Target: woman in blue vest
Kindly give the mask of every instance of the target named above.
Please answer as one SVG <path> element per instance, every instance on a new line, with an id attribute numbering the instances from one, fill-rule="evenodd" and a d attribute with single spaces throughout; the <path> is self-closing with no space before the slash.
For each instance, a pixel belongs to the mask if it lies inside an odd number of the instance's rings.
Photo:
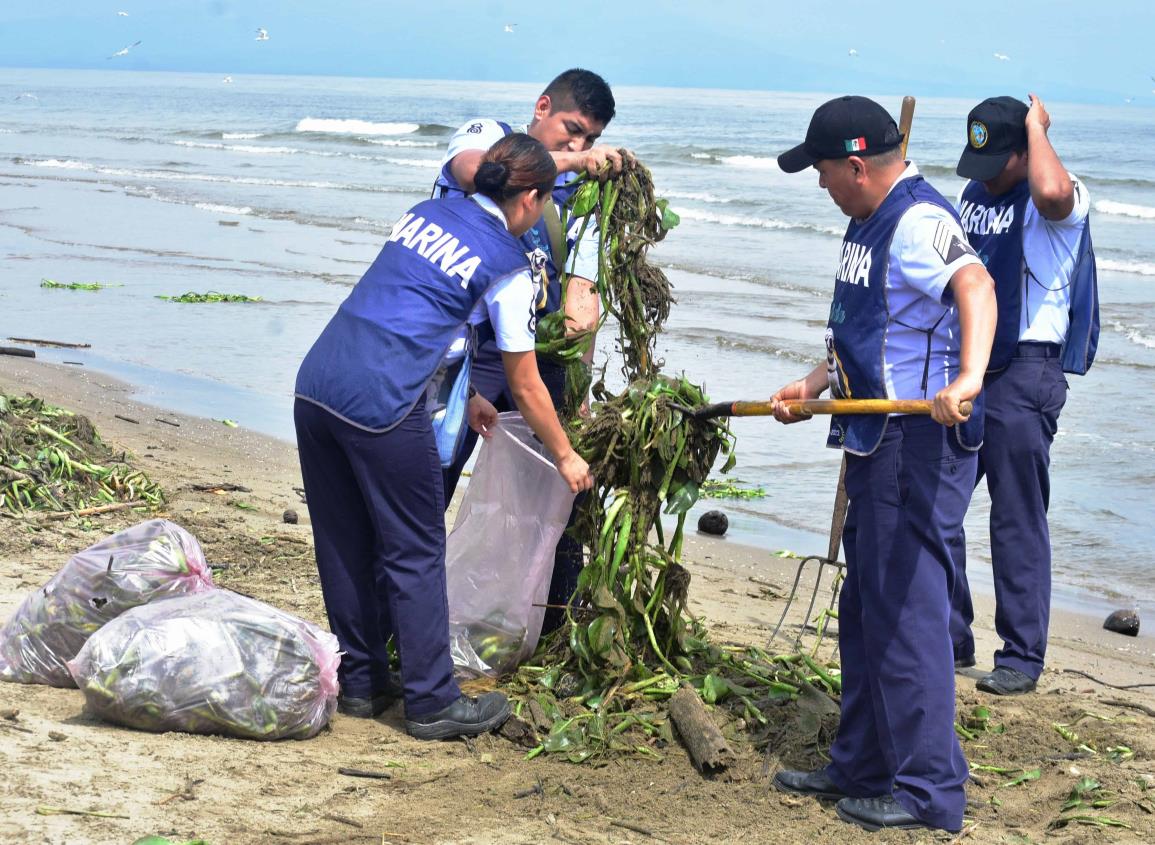
<path id="1" fill-rule="evenodd" d="M 499 726 L 509 714 L 508 702 L 500 692 L 473 698 L 462 695 L 452 675 L 445 580 L 445 536 L 441 459 L 425 397 L 449 350 L 471 327 L 488 322 L 498 340 L 513 395 L 526 420 L 554 456 L 559 473 L 576 493 L 592 485 L 587 464 L 571 447 L 539 375 L 534 352 L 534 288 L 526 256 L 518 238 L 540 218 L 556 177 L 556 166 L 542 144 L 519 133 L 502 139 L 488 151 L 479 169 L 474 197 L 421 202 L 401 217 L 378 256 L 307 353 L 296 379 L 295 420 L 303 478 L 313 527 L 318 568 L 331 628 L 342 648 L 340 711 L 373 718 L 403 694 L 408 733 L 423 740 L 478 734 Z M 476 394 L 469 399 L 469 424 L 479 431 L 497 423 L 492 405 Z M 402 669 L 402 686 L 390 675 L 386 641 L 394 635 Z"/>

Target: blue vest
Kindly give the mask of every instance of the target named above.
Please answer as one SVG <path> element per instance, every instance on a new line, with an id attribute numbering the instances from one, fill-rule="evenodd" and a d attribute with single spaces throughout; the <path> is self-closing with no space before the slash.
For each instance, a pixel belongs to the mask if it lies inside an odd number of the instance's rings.
<path id="1" fill-rule="evenodd" d="M 901 217 L 916 203 L 931 203 L 949 211 L 957 220 L 957 214 L 947 201 L 919 175 L 900 180 L 872 215 L 864 221 L 851 220 L 844 236 L 827 331 L 828 366 L 833 394 L 855 399 L 888 398 L 884 370 L 886 339 L 889 331 L 914 331 L 927 336 L 927 355 L 921 366 L 924 389 L 933 346 L 941 350 L 947 335 L 959 336 L 958 314 L 947 305 L 938 321 L 928 326 L 903 326 L 892 321 L 887 292 L 891 241 Z M 860 455 L 873 454 L 881 441 L 889 418 L 885 415 L 837 415 L 832 418 L 827 445 Z M 979 396 L 969 421 L 954 428 L 962 447 L 977 450 L 982 440 L 982 402 Z"/>
<path id="2" fill-rule="evenodd" d="M 964 234 L 983 262 L 995 282 L 998 313 L 995 335 L 988 366 L 989 373 L 1005 369 L 1014 355 L 1019 338 L 1022 314 L 1023 264 L 1023 228 L 1027 203 L 1030 199 L 1029 182 L 1025 179 L 1009 191 L 998 197 L 989 194 L 981 183 L 972 181 L 965 187 L 961 199 L 961 218 Z"/>
<path id="3" fill-rule="evenodd" d="M 548 281 L 545 304 L 539 311 L 539 316 L 558 311 L 561 305 L 561 288 L 558 282 L 559 274 L 554 258 L 547 226 L 543 217 L 521 237 L 526 253 L 532 253 L 539 248 L 546 257 L 546 272 Z M 467 196 L 467 194 L 453 175 L 450 168 L 451 162 L 446 162 L 435 182 L 433 196 L 442 198 Z M 559 173 L 551 196 L 560 210 L 580 186 L 570 185 L 574 180 L 569 173 Z M 509 124 L 497 121 L 506 135 L 512 134 L 513 130 Z M 568 248 L 572 250 L 573 244 L 566 233 Z"/>
<path id="4" fill-rule="evenodd" d="M 961 196 L 963 230 L 995 281 L 999 315 L 988 371 L 995 372 L 1006 368 L 1014 354 L 1019 339 L 1022 314 L 1022 293 L 1024 284 L 1023 241 L 1026 206 L 1030 199 L 1029 181 L 1025 179 L 1009 191 L 997 197 L 990 194 L 980 182 L 969 181 Z M 1088 219 L 1085 224 L 1070 279 L 1070 321 L 1062 352 L 1062 365 L 1065 372 L 1083 375 L 1091 367 L 1097 347 L 1099 331 L 1099 310 L 1096 268 Z"/>
<path id="5" fill-rule="evenodd" d="M 476 303 L 492 284 L 528 267 L 523 248 L 498 219 L 469 198 L 423 201 L 400 218 L 378 256 L 322 332 L 306 356 L 297 375 L 295 393 L 363 429 L 378 432 L 392 428 L 408 414 L 422 395 Z"/>

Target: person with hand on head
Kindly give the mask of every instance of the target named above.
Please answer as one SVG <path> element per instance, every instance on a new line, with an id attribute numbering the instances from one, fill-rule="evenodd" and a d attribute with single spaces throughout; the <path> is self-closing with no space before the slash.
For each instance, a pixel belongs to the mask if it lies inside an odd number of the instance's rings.
<path id="1" fill-rule="evenodd" d="M 598 272 L 597 223 L 593 216 L 570 219 L 566 233 L 561 231 L 561 210 L 577 187 L 575 180 L 583 173 L 601 179 L 622 169 L 624 159 L 619 149 L 595 143 L 615 115 L 616 103 L 609 85 L 596 73 L 575 67 L 562 73 L 550 82 L 535 102 L 530 123 L 518 129 L 541 142 L 552 155 L 559 172 L 553 192 L 553 201 L 521 240 L 543 282 L 536 318 L 541 318 L 562 308 L 561 271 L 566 275 L 564 305 L 568 334 L 595 331 L 600 318 L 600 301 L 596 286 Z M 458 197 L 474 192 L 477 166 L 486 148 L 515 129 L 502 121 L 478 118 L 465 123 L 451 138 L 433 193 L 434 197 Z M 566 531 L 559 542 L 542 633 L 550 632 L 564 621 L 564 609 L 574 592 L 583 562 L 581 546 Z M 472 382 L 480 394 L 504 412 L 514 407 L 499 354 L 492 338 L 482 337 L 473 359 Z M 477 435 L 467 431 L 456 458 L 445 471 L 445 499 L 448 506 L 464 468 L 475 447 Z M 562 410 L 566 389 L 565 366 L 542 356 L 537 364 L 557 408 Z M 592 338 L 584 363 L 592 362 Z"/>
<path id="2" fill-rule="evenodd" d="M 1041 100 L 1030 94 L 1030 105 L 1008 96 L 989 98 L 972 109 L 967 118 L 967 141 L 956 171 L 968 181 L 958 196 L 963 230 L 995 280 L 999 317 L 988 371 L 985 377 L 986 436 L 978 457 L 977 483 L 985 476 L 991 500 L 989 527 L 996 603 L 995 626 L 1004 646 L 994 653 L 994 669 L 976 682 L 979 690 L 1003 696 L 1033 691 L 1044 666 L 1050 609 L 1051 553 L 1048 522 L 1050 450 L 1068 389 L 1064 373 L 1085 374 L 1093 362 L 1098 340 L 1099 318 L 1096 271 L 1089 227 L 1090 198 L 1084 186 L 1063 165 L 1047 137 L 1051 120 Z M 952 635 L 956 667 L 975 666 L 972 601 L 965 572 L 965 535 L 960 533 L 953 547 L 959 582 L 953 596 Z"/>
<path id="3" fill-rule="evenodd" d="M 522 134 L 501 138 L 481 159 L 475 178 L 477 192 L 471 197 L 421 202 L 400 218 L 378 256 L 308 351 L 296 378 L 294 414 L 301 467 L 314 536 L 318 569 L 330 625 L 341 646 L 339 711 L 372 718 L 403 696 L 407 731 L 421 740 L 474 735 L 496 728 L 510 715 L 506 697 L 496 691 L 474 698 L 462 695 L 453 676 L 447 611 L 442 461 L 426 398 L 453 342 L 472 327 L 491 321 L 515 404 L 555 459 L 558 471 L 575 493 L 592 487 L 587 463 L 572 449 L 537 369 L 533 331 L 526 319 L 533 311 L 534 286 L 520 236 L 539 219 L 555 182 L 556 166 L 542 144 Z M 496 424 L 496 409 L 479 394 L 468 399 L 469 424 L 481 430 Z M 387 641 L 394 636 L 401 667 L 401 684 L 390 674 Z"/>
<path id="4" fill-rule="evenodd" d="M 813 772 L 780 770 L 773 782 L 781 790 L 836 800 L 839 817 L 867 829 L 928 827 L 956 831 L 962 826 L 968 768 L 954 730 L 955 702 L 949 623 L 953 570 L 948 542 L 960 529 L 973 487 L 975 452 L 982 440 L 981 387 L 996 322 L 993 282 L 965 240 L 954 209 L 901 155 L 902 138 L 891 116 L 876 102 L 852 95 L 827 102 L 815 112 L 803 143 L 778 157 L 780 167 L 791 174 L 813 165 L 832 200 L 850 220 L 841 247 L 826 335 L 828 360 L 772 396 L 775 417 L 786 424 L 800 421 L 787 407 L 787 400 L 817 398 L 829 386 L 836 397 L 852 399 L 933 399 L 933 415 L 849 415 L 833 417 L 827 445 L 844 450 L 849 508 L 843 535 L 846 569 L 839 601 L 839 644 L 842 666 L 841 720 L 827 767 Z M 969 419 L 959 409 L 966 399 L 975 402 Z"/>

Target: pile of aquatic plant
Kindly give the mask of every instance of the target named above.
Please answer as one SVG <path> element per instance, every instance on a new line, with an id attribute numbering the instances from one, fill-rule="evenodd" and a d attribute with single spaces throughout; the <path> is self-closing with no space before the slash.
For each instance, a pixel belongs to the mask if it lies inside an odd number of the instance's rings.
<path id="1" fill-rule="evenodd" d="M 80 282 L 68 283 L 62 283 L 49 279 L 43 278 L 39 287 L 49 289 L 77 290 L 90 291 L 97 291 L 111 287 L 120 287 L 121 285 L 102 283 L 84 283 Z"/>
<path id="2" fill-rule="evenodd" d="M 588 416 L 575 414 L 591 381 L 581 359 L 588 352 L 592 333 L 566 335 L 562 313 L 539 321 L 538 350 L 568 364 L 567 428 L 576 449 L 589 462 L 596 486 L 582 503 L 573 533 L 590 552 L 563 627 L 543 642 L 534 665 L 523 666 L 507 685 L 515 697 L 515 711 L 529 722 L 541 742 L 529 754 L 560 753 L 575 763 L 621 751 L 653 755 L 672 738 L 664 705 L 684 684 L 693 687 L 707 704 L 725 703 L 753 724 L 766 724 L 763 713 L 771 701 L 792 697 L 807 688 L 838 694 L 840 674 L 806 654 L 770 655 L 757 648 L 727 648 L 712 644 L 703 625 L 686 608 L 691 574 L 681 562 L 685 520 L 719 458 L 725 455 L 724 473 L 734 465 L 734 437 L 723 419 L 700 420 L 686 412 L 709 402 L 700 385 L 662 374 L 654 354 L 655 342 L 675 300 L 664 273 L 648 261 L 647 251 L 679 222 L 664 200 L 655 197 L 650 171 L 628 156 L 623 172 L 602 182 L 588 178 L 574 194 L 562 222 L 591 214 L 598 220 L 599 290 L 603 322 L 614 318 L 627 388 L 615 395 L 600 380 L 592 386 L 593 402 Z M 673 518 L 672 532 L 663 525 L 662 515 Z"/>
<path id="3" fill-rule="evenodd" d="M 251 297 L 240 294 L 232 294 L 211 291 L 203 293 L 190 292 L 177 296 L 158 295 L 156 298 L 167 301 L 186 303 L 214 303 L 218 302 L 243 303 L 259 302 L 263 301 L 261 297 Z"/>
<path id="4" fill-rule="evenodd" d="M 160 487 L 102 442 L 92 424 L 86 417 L 52 406 L 33 396 L 18 397 L 0 394 L 0 510 L 12 514 L 31 512 L 66 512 L 119 503 L 137 503 L 155 508 L 165 500 Z"/>

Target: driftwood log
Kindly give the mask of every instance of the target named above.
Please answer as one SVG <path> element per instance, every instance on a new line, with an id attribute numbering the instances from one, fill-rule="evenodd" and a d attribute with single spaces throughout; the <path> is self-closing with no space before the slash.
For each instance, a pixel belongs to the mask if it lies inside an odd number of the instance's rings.
<path id="1" fill-rule="evenodd" d="M 696 768 L 704 774 L 721 772 L 735 761 L 735 754 L 709 715 L 695 690 L 684 685 L 669 701 L 669 714 L 683 743 L 686 747 Z"/>
<path id="2" fill-rule="evenodd" d="M 18 357 L 36 358 L 36 355 L 34 350 L 15 347 L 10 347 L 0 346 L 0 355 L 6 355 Z"/>
<path id="3" fill-rule="evenodd" d="M 84 349 L 91 348 L 91 344 L 85 343 L 76 343 L 55 341 L 51 340 L 29 338 L 9 337 L 7 339 L 14 342 L 60 348 Z"/>

